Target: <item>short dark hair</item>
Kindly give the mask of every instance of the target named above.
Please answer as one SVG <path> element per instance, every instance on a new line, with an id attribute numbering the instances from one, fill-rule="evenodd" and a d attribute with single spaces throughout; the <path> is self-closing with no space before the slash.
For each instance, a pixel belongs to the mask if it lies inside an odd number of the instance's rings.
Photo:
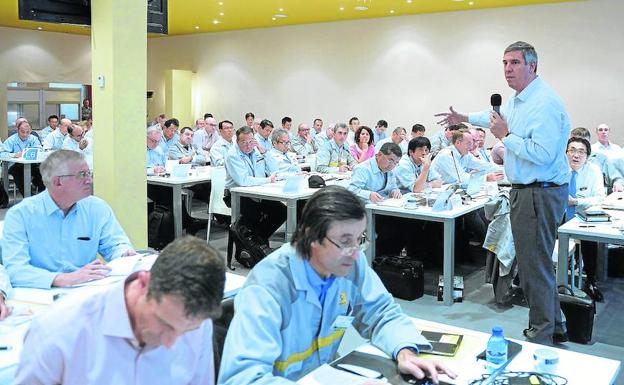
<path id="1" fill-rule="evenodd" d="M 222 120 L 224 121 L 219 122 L 218 126 L 219 130 L 222 130 L 223 128 L 223 124 L 227 123 L 233 126 L 233 123 L 231 121 L 227 120 Z"/>
<path id="2" fill-rule="evenodd" d="M 587 129 L 583 127 L 579 127 L 572 129 L 570 135 L 572 137 L 577 137 L 584 138 L 588 140 L 592 139 L 591 138 L 591 132 Z"/>
<path id="3" fill-rule="evenodd" d="M 180 134 L 183 134 L 185 131 L 190 130 L 191 132 L 193 131 L 191 127 L 185 127 L 181 129 Z"/>
<path id="4" fill-rule="evenodd" d="M 393 154 L 400 158 L 402 155 L 402 151 L 400 147 L 400 146 L 393 142 L 387 142 L 383 144 L 379 150 L 379 153 L 381 153 L 385 155 L 389 155 Z"/>
<path id="5" fill-rule="evenodd" d="M 303 208 L 302 214 L 290 244 L 295 246 L 298 254 L 305 259 L 309 259 L 311 255 L 311 242 L 322 242 L 326 236 L 332 224 L 339 221 L 354 220 L 360 220 L 366 217 L 366 212 L 362 201 L 344 187 L 333 185 L 321 189 L 313 194 Z"/>
<path id="6" fill-rule="evenodd" d="M 269 126 L 273 128 L 275 128 L 274 127 L 273 123 L 269 120 L 267 119 L 263 119 L 260 123 L 260 127 L 263 128 L 267 127 L 265 126 Z"/>
<path id="7" fill-rule="evenodd" d="M 426 147 L 430 150 L 431 150 L 431 144 L 430 140 L 426 137 L 422 136 L 424 137 L 417 137 L 410 140 L 408 144 L 408 153 L 410 153 L 416 150 L 417 148 Z"/>
<path id="8" fill-rule="evenodd" d="M 286 116 L 284 117 L 283 117 L 281 121 L 282 125 L 286 124 L 288 122 L 292 122 L 292 119 L 290 117 Z"/>
<path id="9" fill-rule="evenodd" d="M 51 119 L 55 119 L 59 120 L 59 117 L 57 115 L 53 114 L 54 115 L 50 115 L 47 119 L 47 121 L 50 121 Z"/>
<path id="10" fill-rule="evenodd" d="M 446 130 L 451 131 L 453 131 L 463 129 L 467 129 L 468 127 L 463 123 L 459 123 L 457 124 L 451 125 L 446 128 Z"/>
<path id="11" fill-rule="evenodd" d="M 204 115 L 204 119 L 210 118 L 214 118 L 213 114 L 211 113 L 205 113 Z"/>
<path id="12" fill-rule="evenodd" d="M 219 252 L 197 237 L 186 236 L 175 240 L 163 249 L 150 270 L 150 279 L 147 296 L 159 302 L 164 295 L 172 295 L 183 302 L 186 318 L 206 318 L 219 316 L 221 310 L 220 306 L 223 296 L 225 281 L 225 262 Z"/>
<path id="13" fill-rule="evenodd" d="M 480 127 L 476 126 L 478 127 L 474 127 L 475 130 L 483 133 L 486 134 L 486 132 L 484 128 Z"/>
<path id="14" fill-rule="evenodd" d="M 380 127 L 384 127 L 387 128 L 388 126 L 388 122 L 382 119 L 377 122 L 376 126 Z"/>
<path id="15" fill-rule="evenodd" d="M 351 125 L 355 119 L 356 120 L 359 121 L 359 118 L 354 116 L 355 117 L 350 118 L 349 123 L 349 125 Z"/>
<path id="16" fill-rule="evenodd" d="M 318 118 L 316 118 L 315 120 L 314 118 L 313 125 L 316 124 L 317 121 L 321 121 L 319 122 L 323 123 L 322 119 Z"/>
<path id="17" fill-rule="evenodd" d="M 165 127 L 169 128 L 172 124 L 176 126 L 177 128 L 180 125 L 178 119 L 174 118 L 170 119 L 165 122 Z"/>
<path id="18" fill-rule="evenodd" d="M 249 112 L 245 114 L 245 120 L 246 120 L 250 117 L 255 119 L 255 115 L 251 112 Z"/>
<path id="19" fill-rule="evenodd" d="M 566 147 L 566 151 L 571 142 L 572 143 L 576 142 L 581 143 L 585 146 L 587 154 L 587 156 L 591 156 L 591 145 L 587 139 L 579 137 L 570 137 L 568 141 Z"/>
<path id="20" fill-rule="evenodd" d="M 237 139 L 238 139 L 240 135 L 245 134 L 253 133 L 253 129 L 251 127 L 247 126 L 243 126 L 238 129 L 237 128 L 236 135 Z"/>
<path id="21" fill-rule="evenodd" d="M 417 123 L 412 126 L 412 128 L 411 132 L 415 133 L 420 132 L 425 132 L 426 130 L 424 126 L 425 125 L 419 124 Z"/>
<path id="22" fill-rule="evenodd" d="M 356 131 L 354 136 L 354 140 L 356 144 L 359 143 L 361 131 L 364 130 L 368 131 L 369 135 L 368 145 L 372 145 L 374 138 L 372 129 L 366 126 L 360 126 Z"/>

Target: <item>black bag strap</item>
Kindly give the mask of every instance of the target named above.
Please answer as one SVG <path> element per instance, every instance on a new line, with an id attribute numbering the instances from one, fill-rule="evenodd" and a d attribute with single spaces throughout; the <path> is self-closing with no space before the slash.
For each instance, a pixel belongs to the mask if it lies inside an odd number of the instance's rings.
<path id="1" fill-rule="evenodd" d="M 562 293 L 560 292 L 562 291 L 558 290 L 558 293 L 570 295 L 570 296 L 575 297 L 574 291 L 573 290 L 570 285 L 560 285 L 559 284 L 558 289 L 562 289 L 564 290 L 564 293 Z"/>

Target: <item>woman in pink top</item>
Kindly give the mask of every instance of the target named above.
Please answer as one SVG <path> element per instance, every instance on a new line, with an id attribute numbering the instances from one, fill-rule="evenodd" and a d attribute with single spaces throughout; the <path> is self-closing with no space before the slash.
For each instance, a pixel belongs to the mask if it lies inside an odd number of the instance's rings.
<path id="1" fill-rule="evenodd" d="M 361 163 L 368 159 L 373 157 L 375 153 L 373 142 L 373 132 L 369 127 L 365 126 L 361 126 L 356 130 L 354 139 L 355 143 L 351 145 L 350 149 L 351 153 L 357 162 Z"/>

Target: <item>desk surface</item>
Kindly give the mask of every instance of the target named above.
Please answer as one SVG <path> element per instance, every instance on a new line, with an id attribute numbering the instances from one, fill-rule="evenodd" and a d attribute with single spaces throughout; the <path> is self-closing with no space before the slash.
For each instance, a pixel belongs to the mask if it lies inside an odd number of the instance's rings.
<path id="1" fill-rule="evenodd" d="M 472 330 L 414 318 L 413 322 L 419 329 L 446 332 L 465 335 L 455 357 L 434 356 L 423 354 L 424 358 L 431 358 L 445 362 L 460 376 L 453 381 L 443 375 L 442 381 L 459 384 L 467 384 L 479 377 L 486 371 L 482 362 L 476 362 L 476 356 L 485 349 L 489 334 Z M 547 347 L 559 353 L 559 364 L 555 373 L 567 378 L 569 385 L 604 384 L 610 384 L 614 382 L 619 372 L 621 363 L 618 361 L 556 348 Z M 508 371 L 530 371 L 534 370 L 533 354 L 535 350 L 545 348 L 545 346 L 524 341 L 513 340 L 523 346 L 522 350 L 510 363 L 507 368 Z M 320 382 L 314 374 L 320 371 L 318 369 L 297 381 L 302 385 L 319 385 L 330 384 L 327 382 Z M 383 352 L 368 344 L 356 349 L 367 353 L 383 355 Z"/>
<path id="2" fill-rule="evenodd" d="M 624 232 L 619 228 L 623 224 L 619 221 L 609 222 L 585 222 L 576 217 L 559 227 L 558 232 L 568 234 L 573 238 L 576 236 L 600 237 L 610 241 L 616 241 L 618 240 L 624 242 Z"/>
<path id="3" fill-rule="evenodd" d="M 420 206 L 415 209 L 406 209 L 402 207 L 397 207 L 374 204 L 367 204 L 366 207 L 377 214 L 394 214 L 415 215 L 425 217 L 450 219 L 459 217 L 484 206 L 490 198 L 488 197 L 484 197 L 475 200 L 467 204 L 463 204 L 459 207 L 449 210 L 437 211 L 433 211 L 432 207 L 424 206 Z"/>
<path id="4" fill-rule="evenodd" d="M 230 188 L 230 191 L 248 196 L 251 195 L 261 197 L 268 197 L 278 199 L 300 199 L 309 197 L 319 190 L 318 188 L 309 188 L 307 184 L 307 179 L 303 180 L 304 186 L 293 192 L 284 192 L 284 187 L 286 184 L 286 180 L 278 181 L 279 182 L 255 186 L 239 187 Z M 331 185 L 338 184 L 346 187 L 350 180 L 341 176 L 342 179 L 329 180 L 326 185 Z"/>
<path id="5" fill-rule="evenodd" d="M 23 164 L 35 164 L 42 163 L 44 159 L 27 160 L 21 157 L 17 158 L 7 157 L 2 157 L 1 159 L 0 157 L 0 161 L 11 162 Z"/>
<path id="6" fill-rule="evenodd" d="M 149 183 L 163 185 L 176 185 L 193 184 L 203 182 L 207 182 L 211 180 L 211 166 L 202 166 L 191 170 L 191 174 L 187 177 L 182 178 L 170 176 L 170 177 L 152 175 L 154 176 L 147 176 L 147 182 Z"/>

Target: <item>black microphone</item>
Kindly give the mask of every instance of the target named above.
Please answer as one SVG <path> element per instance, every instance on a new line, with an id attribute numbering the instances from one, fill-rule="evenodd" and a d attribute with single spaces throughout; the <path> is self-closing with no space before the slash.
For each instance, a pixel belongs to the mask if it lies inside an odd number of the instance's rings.
<path id="1" fill-rule="evenodd" d="M 490 99 L 491 107 L 492 105 L 494 111 L 498 113 L 500 116 L 500 107 L 502 103 L 502 98 L 500 94 L 492 94 Z"/>

